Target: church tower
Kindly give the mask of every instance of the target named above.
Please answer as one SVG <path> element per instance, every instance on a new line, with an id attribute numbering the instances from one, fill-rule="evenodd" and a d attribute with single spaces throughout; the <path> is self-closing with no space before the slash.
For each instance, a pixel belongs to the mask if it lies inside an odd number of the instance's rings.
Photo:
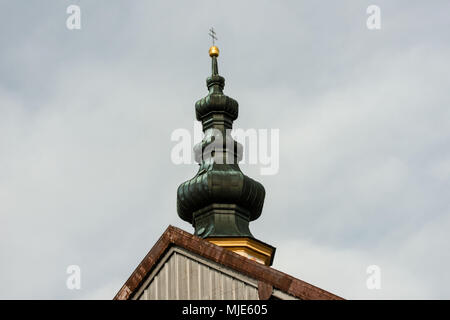
<path id="1" fill-rule="evenodd" d="M 262 212 L 265 195 L 265 190 L 262 184 L 245 175 L 240 169 L 238 164 L 243 154 L 242 145 L 232 139 L 231 132 L 233 121 L 237 119 L 239 109 L 238 102 L 224 94 L 225 79 L 219 75 L 218 66 L 219 49 L 214 45 L 208 50 L 211 61 L 211 74 L 206 80 L 208 94 L 196 102 L 195 107 L 196 119 L 202 123 L 204 139 L 194 147 L 195 158 L 199 166 L 197 174 L 191 179 L 181 184 L 177 192 L 177 212 L 181 219 L 190 223 L 194 228 L 194 235 L 173 226 L 168 227 L 120 289 L 113 299 L 118 300 L 278 300 L 325 300 L 342 298 L 308 283 L 279 271 L 271 267 L 273 260 L 275 248 L 255 238 L 249 228 L 250 222 L 259 218 Z"/>
<path id="2" fill-rule="evenodd" d="M 239 106 L 237 101 L 224 94 L 225 79 L 219 75 L 218 66 L 219 48 L 214 45 L 208 50 L 211 58 L 211 74 L 206 80 L 208 94 L 195 103 L 196 119 L 202 123 L 204 138 L 194 149 L 195 158 L 199 165 L 199 170 L 193 178 L 181 184 L 178 189 L 177 198 L 177 210 L 180 218 L 192 224 L 195 230 L 194 234 L 211 242 L 264 264 L 268 265 L 272 264 L 275 248 L 256 239 L 250 231 L 249 226 L 250 222 L 260 217 L 263 207 L 265 195 L 265 190 L 262 184 L 243 174 L 238 164 L 242 158 L 243 150 L 242 145 L 232 138 L 231 133 L 233 122 L 238 116 Z"/>

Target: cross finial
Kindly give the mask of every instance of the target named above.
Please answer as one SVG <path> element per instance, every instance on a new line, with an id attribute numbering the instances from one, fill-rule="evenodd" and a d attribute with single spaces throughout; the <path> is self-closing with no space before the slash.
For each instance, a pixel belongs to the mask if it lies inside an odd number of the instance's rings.
<path id="1" fill-rule="evenodd" d="M 218 39 L 216 36 L 216 34 L 212 26 L 209 31 L 209 37 L 210 35 L 212 39 L 213 47 L 215 44 L 215 40 L 219 40 Z"/>

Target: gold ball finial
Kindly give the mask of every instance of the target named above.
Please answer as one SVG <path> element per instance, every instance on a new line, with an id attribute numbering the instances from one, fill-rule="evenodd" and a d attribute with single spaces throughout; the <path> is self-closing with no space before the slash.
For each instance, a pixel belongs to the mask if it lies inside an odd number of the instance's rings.
<path id="1" fill-rule="evenodd" d="M 214 57 L 212 56 L 218 57 L 219 55 L 219 48 L 214 45 L 210 47 L 209 52 L 210 57 Z"/>

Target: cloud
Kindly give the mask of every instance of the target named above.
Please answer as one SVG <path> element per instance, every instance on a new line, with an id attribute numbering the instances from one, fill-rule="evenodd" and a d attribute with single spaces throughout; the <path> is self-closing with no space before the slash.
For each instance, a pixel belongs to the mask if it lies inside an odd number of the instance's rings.
<path id="1" fill-rule="evenodd" d="M 257 238 L 278 247 L 274 267 L 348 298 L 449 298 L 445 271 L 450 266 L 448 238 L 449 218 L 449 155 L 447 149 L 450 133 L 448 44 L 442 40 L 448 27 L 446 2 L 433 5 L 381 2 L 382 28 L 379 32 L 365 29 L 366 5 L 346 2 L 324 6 L 314 4 L 259 2 L 193 2 L 188 5 L 140 1 L 129 4 L 107 1 L 81 2 L 82 30 L 70 31 L 65 28 L 66 8 L 70 3 L 11 4 L 1 14 L 0 36 L 9 40 L 0 54 L 0 266 L 1 298 L 111 299 L 169 224 L 193 231 L 176 213 L 176 186 L 195 175 L 196 165 L 175 165 L 170 162 L 171 132 L 178 128 L 192 129 L 195 101 L 206 94 L 205 79 L 209 71 L 207 29 L 212 25 L 217 29 L 221 51 L 219 70 L 226 79 L 225 93 L 239 101 L 240 113 L 236 128 L 280 128 L 280 171 L 276 176 L 261 176 L 259 166 L 243 165 L 243 172 L 264 183 L 267 195 L 262 216 L 250 226 Z M 382 272 L 382 290 L 372 292 L 365 287 L 367 265 L 378 264 Z M 66 289 L 66 268 L 75 263 L 82 269 L 82 290 L 73 291 Z M 17 12 L 23 19 L 12 19 Z M 36 13 L 41 19 L 30 19 Z"/>

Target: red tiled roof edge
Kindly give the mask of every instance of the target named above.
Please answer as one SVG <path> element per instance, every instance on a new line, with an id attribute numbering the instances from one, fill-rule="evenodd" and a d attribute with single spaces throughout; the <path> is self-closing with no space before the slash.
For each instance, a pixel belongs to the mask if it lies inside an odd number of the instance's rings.
<path id="1" fill-rule="evenodd" d="M 131 275 L 116 295 L 113 300 L 129 300 L 165 252 L 173 245 L 178 246 L 215 262 L 226 266 L 259 281 L 264 282 L 284 292 L 303 300 L 343 300 L 343 298 L 279 271 L 251 260 L 231 251 L 213 244 L 178 228 L 169 226 Z"/>

